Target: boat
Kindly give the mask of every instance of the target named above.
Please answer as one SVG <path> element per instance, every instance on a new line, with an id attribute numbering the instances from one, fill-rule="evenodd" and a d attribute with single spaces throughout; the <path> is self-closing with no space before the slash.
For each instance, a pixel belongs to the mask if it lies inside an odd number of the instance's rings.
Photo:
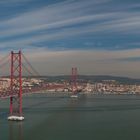
<path id="1" fill-rule="evenodd" d="M 74 98 L 78 98 L 78 95 L 72 95 L 69 97 Z"/>

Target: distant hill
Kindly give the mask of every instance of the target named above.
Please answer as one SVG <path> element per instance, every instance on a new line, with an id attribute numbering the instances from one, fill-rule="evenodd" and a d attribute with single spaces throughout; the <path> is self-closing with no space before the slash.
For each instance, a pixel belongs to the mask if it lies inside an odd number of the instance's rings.
<path id="1" fill-rule="evenodd" d="M 116 76 L 102 75 L 78 75 L 78 80 L 81 82 L 88 82 L 92 83 L 97 82 L 102 82 L 104 80 L 114 80 L 118 82 L 118 83 L 125 84 L 140 84 L 140 79 L 137 79 L 125 77 Z M 70 81 L 71 77 L 70 75 L 59 75 L 57 76 L 41 76 L 37 77 L 35 76 L 31 76 L 30 78 L 40 78 L 44 79 L 49 82 L 57 82 Z M 9 78 L 11 76 L 5 76 Z M 29 78 L 29 75 L 28 77 Z"/>
<path id="2" fill-rule="evenodd" d="M 140 79 L 137 79 L 125 77 L 114 76 L 102 75 L 78 75 L 78 79 L 79 81 L 88 82 L 92 82 L 90 83 L 97 82 L 102 82 L 104 80 L 115 80 L 120 83 L 123 84 L 140 84 Z M 71 77 L 67 75 L 59 75 L 57 76 L 42 76 L 42 78 L 45 78 L 48 82 L 52 82 L 56 81 L 59 82 L 66 81 L 70 81 L 70 79 Z"/>

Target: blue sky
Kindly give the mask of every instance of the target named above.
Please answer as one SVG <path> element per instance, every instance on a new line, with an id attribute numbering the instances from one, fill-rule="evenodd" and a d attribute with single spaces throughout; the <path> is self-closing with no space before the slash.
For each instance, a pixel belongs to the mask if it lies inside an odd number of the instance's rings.
<path id="1" fill-rule="evenodd" d="M 140 0 L 21 0 L 0 0 L 0 51 L 7 54 L 9 51 L 22 49 L 28 56 L 32 62 L 37 68 L 43 66 L 45 70 L 39 70 L 43 74 L 68 74 L 69 70 L 72 66 L 78 66 L 80 74 L 98 74 L 119 75 L 133 77 L 138 77 L 140 69 L 138 66 L 140 58 L 140 9 Z"/>

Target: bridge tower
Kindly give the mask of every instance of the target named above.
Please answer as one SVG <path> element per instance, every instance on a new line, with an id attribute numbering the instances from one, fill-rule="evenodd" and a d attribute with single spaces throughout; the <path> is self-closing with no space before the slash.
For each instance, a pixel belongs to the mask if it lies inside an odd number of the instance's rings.
<path id="1" fill-rule="evenodd" d="M 73 94 L 76 94 L 77 92 L 77 68 L 75 67 L 72 68 L 71 82 L 71 86 Z"/>
<path id="2" fill-rule="evenodd" d="M 11 88 L 10 105 L 10 117 L 9 115 L 8 120 L 16 120 L 20 121 L 24 120 L 24 119 L 22 112 L 22 55 L 21 51 L 14 53 L 16 52 L 11 51 L 11 77 L 10 75 L 11 85 L 10 83 Z"/>

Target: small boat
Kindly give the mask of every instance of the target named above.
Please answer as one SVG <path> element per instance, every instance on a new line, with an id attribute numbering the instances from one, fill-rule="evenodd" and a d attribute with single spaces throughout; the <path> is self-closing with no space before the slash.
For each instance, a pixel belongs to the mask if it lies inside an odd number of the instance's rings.
<path id="1" fill-rule="evenodd" d="M 74 98 L 78 98 L 78 95 L 72 95 L 69 97 Z"/>

